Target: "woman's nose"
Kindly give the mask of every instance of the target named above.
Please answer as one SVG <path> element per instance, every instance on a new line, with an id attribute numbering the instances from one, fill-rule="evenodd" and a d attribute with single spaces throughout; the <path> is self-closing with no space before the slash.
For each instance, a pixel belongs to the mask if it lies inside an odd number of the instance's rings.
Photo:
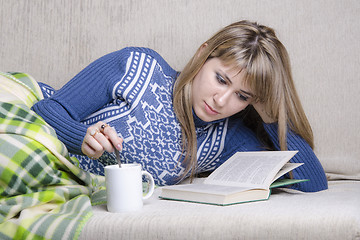
<path id="1" fill-rule="evenodd" d="M 217 92 L 214 96 L 214 100 L 217 105 L 221 107 L 225 106 L 228 101 L 228 100 L 231 95 L 232 94 L 228 91 L 223 91 L 221 92 Z"/>

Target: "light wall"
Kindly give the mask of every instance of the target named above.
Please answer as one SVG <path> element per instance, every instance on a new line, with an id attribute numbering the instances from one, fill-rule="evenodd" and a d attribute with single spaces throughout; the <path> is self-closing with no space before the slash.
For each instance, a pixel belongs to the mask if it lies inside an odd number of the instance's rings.
<path id="1" fill-rule="evenodd" d="M 360 30 L 360 0 L 303 0 L 299 1 L 283 0 L 154 0 L 79 0 L 22 0 L 16 1 L 0 0 L 0 47 L 0 71 L 21 71 L 29 73 L 39 81 L 45 82 L 57 88 L 61 86 L 90 62 L 107 53 L 128 46 L 144 46 L 153 48 L 161 54 L 175 69 L 180 70 L 200 45 L 217 30 L 225 25 L 238 20 L 247 19 L 271 26 L 277 31 L 279 37 L 287 48 L 291 58 L 295 81 L 304 106 L 314 130 L 316 143 L 316 151 L 326 170 L 331 173 L 360 175 L 360 139 L 359 135 L 360 111 L 360 83 L 360 52 L 359 48 Z"/>

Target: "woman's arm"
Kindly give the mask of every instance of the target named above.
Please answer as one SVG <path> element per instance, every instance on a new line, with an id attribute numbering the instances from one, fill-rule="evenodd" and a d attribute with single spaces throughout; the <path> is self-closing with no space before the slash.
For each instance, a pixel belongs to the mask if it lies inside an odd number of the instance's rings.
<path id="1" fill-rule="evenodd" d="M 296 150 L 299 152 L 289 161 L 295 163 L 304 163 L 303 165 L 293 170 L 292 172 L 295 179 L 308 179 L 311 181 L 294 184 L 292 188 L 306 192 L 314 192 L 323 190 L 328 188 L 326 176 L 323 167 L 310 146 L 306 142 L 303 138 L 289 130 L 287 136 L 287 144 L 288 150 Z M 278 139 L 278 135 L 277 131 L 278 127 L 276 122 L 271 124 L 264 124 L 264 127 L 275 147 L 278 151 L 280 149 Z"/>
<path id="2" fill-rule="evenodd" d="M 89 65 L 49 98 L 41 100 L 31 108 L 42 117 L 49 124 L 54 128 L 60 140 L 64 142 L 70 152 L 82 154 L 81 147 L 84 138 L 88 127 L 80 122 L 83 119 L 113 100 L 112 92 L 116 82 L 120 81 L 126 69 L 126 65 L 129 54 L 127 48 L 119 51 L 111 53 L 100 58 Z"/>
<path id="3" fill-rule="evenodd" d="M 296 179 L 308 179 L 311 181 L 294 184 L 292 188 L 306 192 L 313 192 L 327 189 L 327 180 L 323 169 L 318 159 L 311 148 L 303 138 L 289 130 L 287 136 L 288 150 L 296 150 L 299 152 L 289 161 L 296 163 L 304 163 L 303 165 L 293 170 L 293 177 Z M 255 133 L 247 127 L 244 124 L 239 118 L 230 118 L 225 144 L 225 147 L 220 158 L 220 163 L 224 162 L 235 153 L 238 151 L 263 151 L 267 150 L 257 137 Z M 267 124 L 263 123 L 264 128 L 270 139 L 273 143 L 275 150 L 279 150 L 280 148 L 278 140 L 278 123 Z"/>
<path id="4" fill-rule="evenodd" d="M 298 150 L 298 152 L 291 160 L 291 162 L 298 163 L 305 163 L 302 166 L 292 171 L 294 179 L 310 179 L 310 181 L 297 184 L 294 185 L 293 188 L 303 191 L 307 192 L 311 192 L 323 190 L 328 188 L 326 176 L 322 166 L 309 144 L 300 136 L 296 134 L 288 128 L 287 139 L 287 144 L 288 150 Z M 273 119 L 266 113 L 264 104 L 259 102 L 252 103 L 254 108 L 260 116 L 264 123 L 264 127 L 276 149 L 280 150 L 279 140 L 278 135 L 278 125 L 275 119 Z"/>

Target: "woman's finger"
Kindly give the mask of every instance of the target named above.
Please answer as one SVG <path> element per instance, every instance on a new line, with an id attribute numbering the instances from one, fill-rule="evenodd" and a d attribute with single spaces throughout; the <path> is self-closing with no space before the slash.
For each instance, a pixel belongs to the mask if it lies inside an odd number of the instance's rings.
<path id="1" fill-rule="evenodd" d="M 103 154 L 104 150 L 104 149 L 102 146 L 95 138 L 98 133 L 92 134 L 93 133 L 90 129 L 90 134 L 86 134 L 86 135 L 83 141 L 82 148 L 81 148 L 83 153 L 88 156 L 94 158 L 98 158 Z"/>
<path id="2" fill-rule="evenodd" d="M 106 123 L 100 125 L 100 130 L 108 140 L 112 147 L 113 145 L 117 150 L 121 151 L 122 149 L 122 147 L 123 139 L 118 136 L 117 133 L 114 128 L 113 128 L 107 124 L 104 124 Z M 112 151 L 114 150 L 113 148 Z"/>
<path id="3" fill-rule="evenodd" d="M 114 147 L 121 151 L 122 149 L 122 144 L 123 140 L 119 137 L 114 129 L 107 124 L 101 121 L 89 127 L 83 141 L 82 147 L 81 148 L 83 153 L 88 156 L 94 158 L 99 158 L 103 154 L 105 150 L 109 152 L 114 152 Z"/>
<path id="4" fill-rule="evenodd" d="M 109 140 L 107 136 L 106 136 L 104 132 L 100 132 L 94 136 L 94 139 L 101 145 L 102 149 L 102 150 L 106 150 L 108 152 L 113 152 L 114 150 L 112 144 Z"/>

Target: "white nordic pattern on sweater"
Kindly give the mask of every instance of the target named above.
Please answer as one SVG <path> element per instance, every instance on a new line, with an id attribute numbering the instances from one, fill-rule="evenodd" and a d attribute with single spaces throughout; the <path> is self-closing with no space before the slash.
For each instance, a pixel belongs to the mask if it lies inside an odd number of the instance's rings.
<path id="1" fill-rule="evenodd" d="M 161 185 L 173 184 L 180 180 L 180 176 L 185 167 L 178 163 L 179 158 L 183 156 L 181 146 L 181 131 L 180 126 L 174 114 L 172 99 L 172 92 L 175 79 L 164 74 L 160 65 L 152 56 L 138 52 L 132 52 L 128 60 L 125 74 L 114 87 L 113 94 L 114 101 L 93 114 L 83 121 L 85 124 L 89 125 L 100 120 L 108 123 L 115 128 L 118 133 L 124 140 L 123 149 L 121 156 L 123 162 L 132 163 L 134 162 L 142 164 L 143 168 L 151 173 L 154 177 L 156 184 Z M 216 166 L 216 161 L 224 146 L 227 124 L 227 120 L 201 128 L 197 128 L 198 138 L 198 171 L 213 170 Z M 112 154 L 105 153 L 99 160 L 104 164 L 117 164 Z"/>

